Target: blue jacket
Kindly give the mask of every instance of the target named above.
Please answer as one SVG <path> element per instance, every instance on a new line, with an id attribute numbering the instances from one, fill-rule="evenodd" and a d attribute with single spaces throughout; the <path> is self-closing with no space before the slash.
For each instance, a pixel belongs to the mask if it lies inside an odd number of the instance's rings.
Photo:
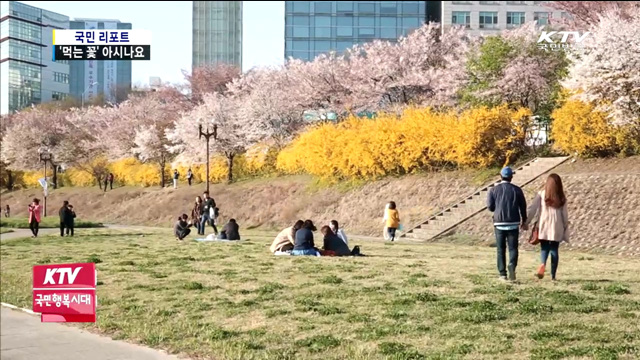
<path id="1" fill-rule="evenodd" d="M 527 208 L 525 196 L 521 188 L 508 182 L 503 181 L 491 189 L 488 194 L 487 204 L 488 210 L 494 213 L 493 217 L 494 225 L 518 225 L 525 222 L 527 218 Z"/>

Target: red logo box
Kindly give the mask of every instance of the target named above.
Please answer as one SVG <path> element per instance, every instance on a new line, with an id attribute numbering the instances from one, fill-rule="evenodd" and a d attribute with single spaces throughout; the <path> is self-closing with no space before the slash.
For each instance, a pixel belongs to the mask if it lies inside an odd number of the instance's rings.
<path id="1" fill-rule="evenodd" d="M 96 304 L 97 300 L 96 293 L 97 274 L 94 263 L 76 263 L 74 264 L 61 264 L 39 265 L 33 267 L 33 311 L 41 313 L 41 322 L 96 322 Z"/>

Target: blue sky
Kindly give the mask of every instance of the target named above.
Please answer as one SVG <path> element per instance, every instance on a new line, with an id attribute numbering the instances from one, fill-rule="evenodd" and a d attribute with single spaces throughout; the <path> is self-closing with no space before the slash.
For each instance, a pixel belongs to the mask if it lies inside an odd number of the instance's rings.
<path id="1" fill-rule="evenodd" d="M 132 80 L 134 84 L 148 84 L 149 76 L 159 76 L 164 81 L 175 83 L 183 80 L 181 69 L 191 70 L 192 26 L 192 1 L 145 2 L 141 1 L 22 1 L 23 3 L 66 15 L 72 18 L 88 18 L 115 19 L 133 24 L 133 28 L 151 30 L 153 39 L 152 48 L 152 61 L 133 61 Z M 281 64 L 284 60 L 284 1 L 267 1 L 263 2 L 243 2 L 243 71 L 257 66 Z"/>

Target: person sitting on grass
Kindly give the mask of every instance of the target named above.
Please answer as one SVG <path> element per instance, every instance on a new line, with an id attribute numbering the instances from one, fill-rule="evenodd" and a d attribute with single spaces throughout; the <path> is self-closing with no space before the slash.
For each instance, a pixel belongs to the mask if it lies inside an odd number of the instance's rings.
<path id="1" fill-rule="evenodd" d="M 313 231 L 316 231 L 317 229 L 311 220 L 306 220 L 303 225 L 301 229 L 297 230 L 295 237 L 295 243 L 291 255 L 296 256 L 318 256 L 318 252 L 315 246 L 314 242 Z"/>
<path id="2" fill-rule="evenodd" d="M 239 226 L 236 221 L 236 220 L 232 218 L 229 222 L 225 225 L 220 233 L 219 239 L 224 240 L 240 240 L 239 230 Z"/>
<path id="3" fill-rule="evenodd" d="M 301 220 L 297 220 L 294 226 L 288 227 L 283 230 L 276 236 L 271 245 L 270 250 L 272 253 L 281 252 L 288 252 L 293 250 L 295 242 L 295 236 L 297 231 L 302 228 L 305 222 Z"/>
<path id="4" fill-rule="evenodd" d="M 188 221 L 188 215 L 186 214 L 182 214 L 178 219 L 174 227 L 174 233 L 176 237 L 176 240 L 181 241 L 191 232 L 190 228 L 192 225 L 191 221 Z"/>
<path id="5" fill-rule="evenodd" d="M 345 242 L 337 235 L 333 232 L 329 226 L 323 226 L 320 230 L 324 237 L 324 241 L 323 252 L 321 252 L 323 256 L 347 256 L 351 255 L 351 251 Z"/>
<path id="6" fill-rule="evenodd" d="M 348 240 L 346 235 L 342 229 L 339 226 L 338 222 L 335 220 L 331 220 L 330 224 L 330 228 L 332 232 L 336 235 L 348 246 Z"/>

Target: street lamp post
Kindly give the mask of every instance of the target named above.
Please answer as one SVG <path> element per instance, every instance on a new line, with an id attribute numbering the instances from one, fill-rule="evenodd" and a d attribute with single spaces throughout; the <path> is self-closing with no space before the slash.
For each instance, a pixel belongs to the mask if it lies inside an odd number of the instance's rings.
<path id="1" fill-rule="evenodd" d="M 47 162 L 51 162 L 53 167 L 52 156 L 52 155 L 48 148 L 42 148 L 38 150 L 40 161 L 44 162 L 44 176 L 45 182 L 46 184 L 46 180 Z M 47 214 L 47 189 L 45 189 L 44 194 L 44 215 L 46 218 Z"/>
<path id="2" fill-rule="evenodd" d="M 89 87 L 91 87 L 99 84 L 99 82 L 93 82 L 88 85 L 82 93 L 81 100 L 81 107 L 84 107 L 84 104 L 85 94 Z"/>
<path id="3" fill-rule="evenodd" d="M 213 125 L 213 131 L 209 131 L 208 124 L 206 132 L 203 132 L 203 128 L 202 125 L 199 125 L 199 140 L 204 136 L 206 140 L 206 191 L 209 192 L 209 143 L 211 136 L 215 140 L 217 137 L 217 125 Z"/>

